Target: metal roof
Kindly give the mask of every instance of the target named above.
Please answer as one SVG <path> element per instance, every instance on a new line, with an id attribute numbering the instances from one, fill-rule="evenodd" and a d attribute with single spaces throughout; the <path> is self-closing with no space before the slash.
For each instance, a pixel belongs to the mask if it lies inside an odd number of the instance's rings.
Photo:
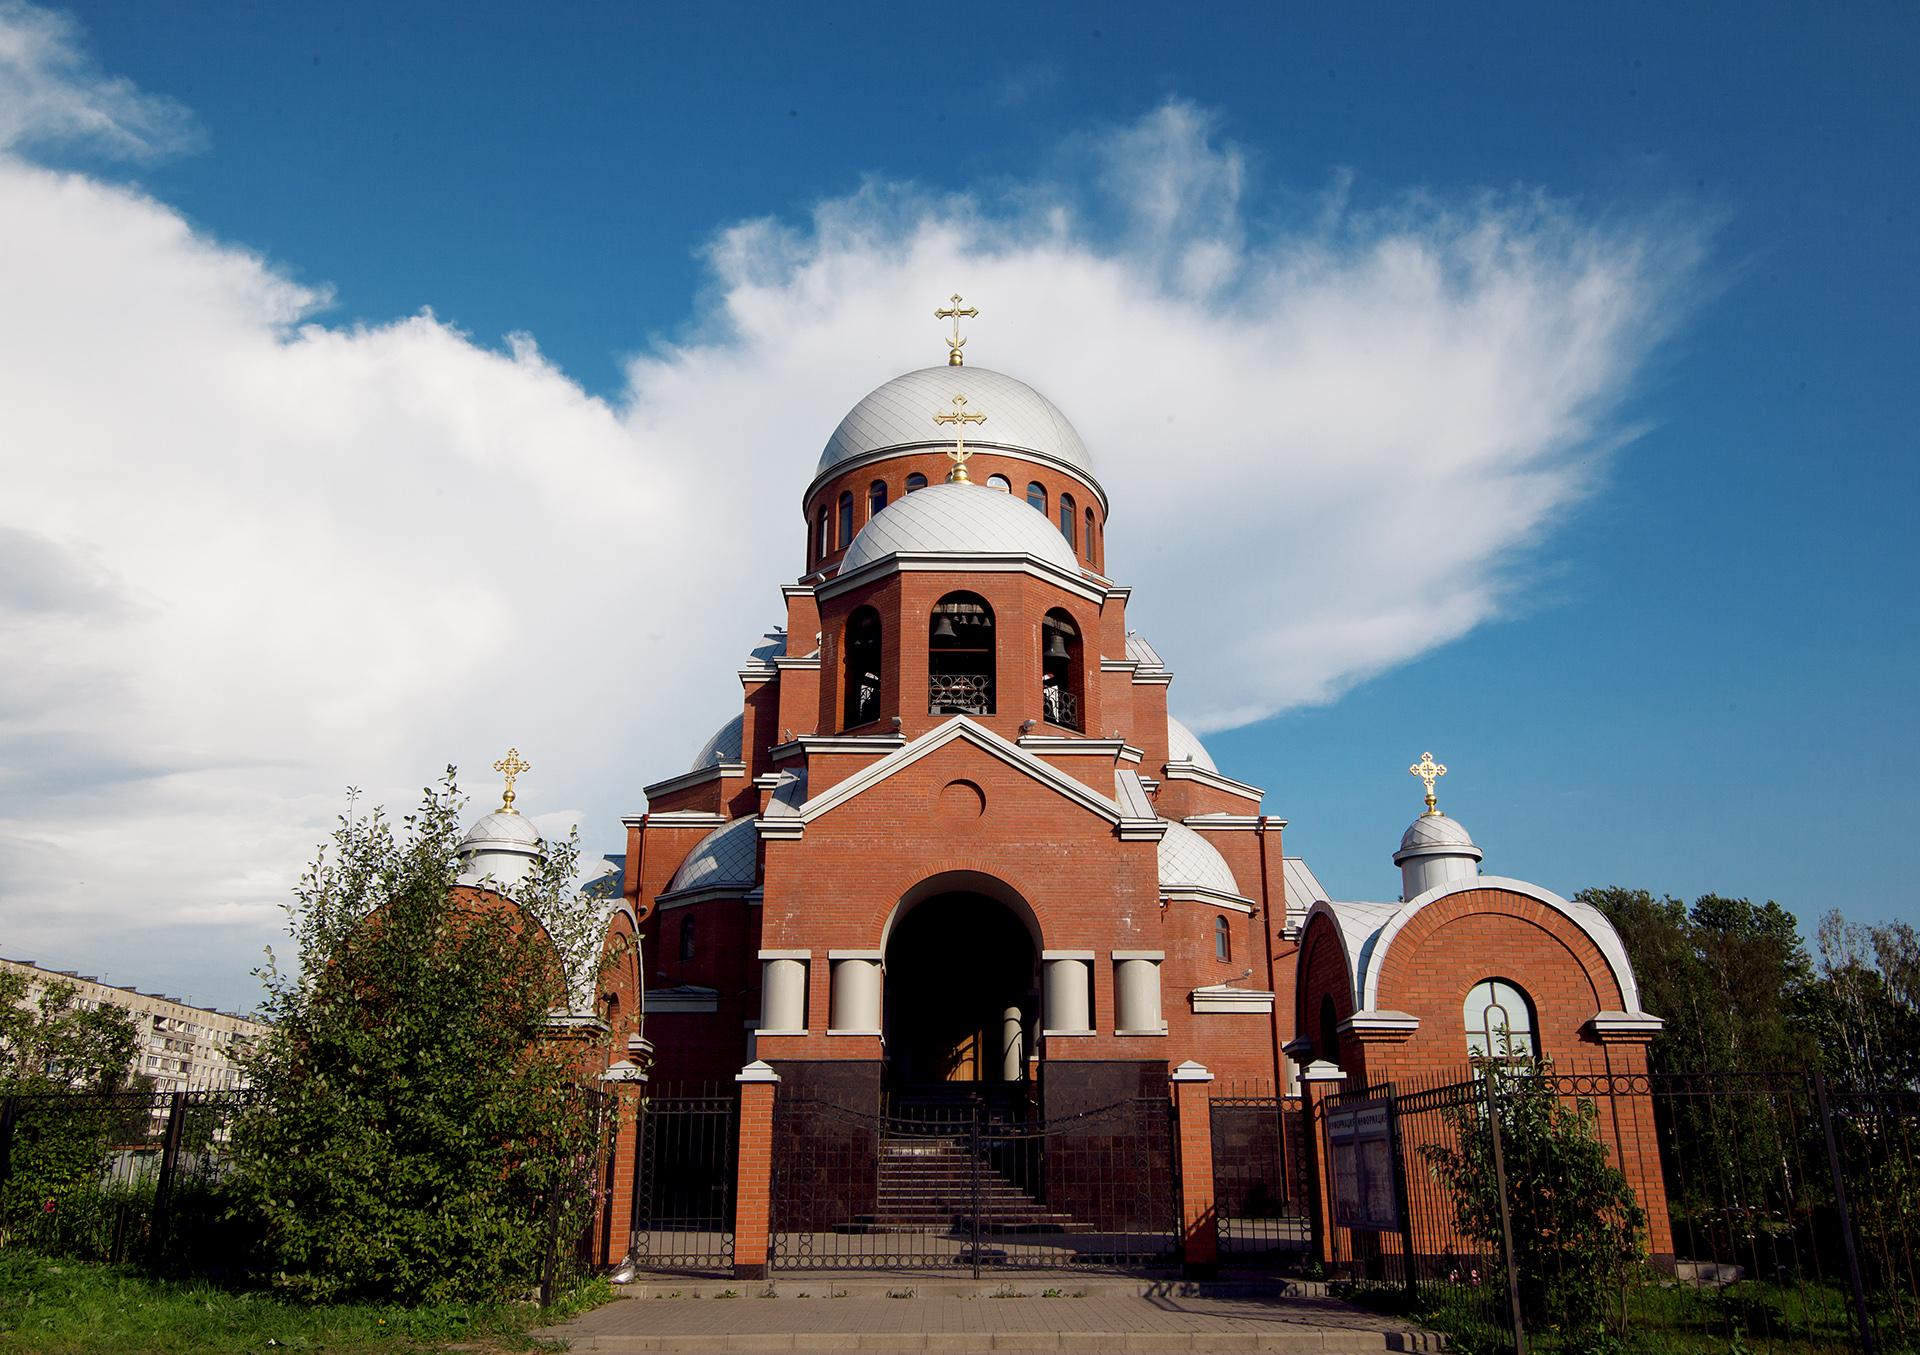
<path id="1" fill-rule="evenodd" d="M 1162 887 L 1193 886 L 1238 896 L 1241 892 L 1231 870 L 1219 852 L 1198 833 L 1179 822 L 1169 820 L 1167 829 L 1158 846 L 1159 882 Z"/>
<path id="2" fill-rule="evenodd" d="M 975 485 L 946 483 L 907 495 L 891 504 L 865 524 L 838 566 L 842 575 L 891 554 L 952 553 L 1027 554 L 1078 576 L 1082 570 L 1065 538 L 1047 517 L 1028 506 L 1023 499 Z"/>
<path id="3" fill-rule="evenodd" d="M 1180 762 L 1191 762 L 1209 771 L 1217 772 L 1218 768 L 1202 743 L 1184 723 L 1169 714 L 1168 719 L 1169 749 L 1169 761 Z"/>
<path id="4" fill-rule="evenodd" d="M 744 714 L 735 716 L 717 730 L 706 742 L 696 756 L 688 771 L 698 771 L 724 763 L 737 763 L 742 760 Z"/>
<path id="5" fill-rule="evenodd" d="M 757 836 L 754 816 L 744 816 L 710 832 L 695 845 L 673 876 L 665 893 L 670 894 L 692 889 L 733 886 L 748 887 L 755 883 L 757 872 Z"/>
<path id="6" fill-rule="evenodd" d="M 1032 452 L 1064 463 L 1091 477 L 1092 462 L 1086 447 L 1064 415 L 1046 397 L 1015 378 L 983 368 L 940 366 L 906 373 L 887 382 L 859 401 L 841 422 L 829 440 L 818 463 L 816 477 L 844 461 L 887 448 L 952 441 L 931 421 L 934 413 L 950 411 L 955 394 L 964 394 L 970 411 L 984 413 L 987 421 L 968 430 L 968 443 Z"/>

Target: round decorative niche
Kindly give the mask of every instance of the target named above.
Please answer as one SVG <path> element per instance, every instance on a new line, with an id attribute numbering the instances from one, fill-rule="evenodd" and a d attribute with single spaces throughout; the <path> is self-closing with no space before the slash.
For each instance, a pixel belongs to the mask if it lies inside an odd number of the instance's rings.
<path id="1" fill-rule="evenodd" d="M 971 781 L 957 778 L 943 787 L 939 794 L 939 813 L 941 818 L 948 821 L 974 820 L 983 816 L 986 804 L 984 793 L 978 785 Z"/>

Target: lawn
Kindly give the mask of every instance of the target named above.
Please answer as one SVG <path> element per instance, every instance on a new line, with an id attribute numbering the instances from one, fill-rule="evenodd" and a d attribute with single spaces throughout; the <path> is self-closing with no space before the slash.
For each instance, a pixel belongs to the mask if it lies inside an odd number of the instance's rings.
<path id="1" fill-rule="evenodd" d="M 201 1282 L 156 1280 L 133 1268 L 48 1258 L 18 1250 L 0 1250 L 0 1352 L 44 1352 L 48 1355 L 99 1355 L 103 1350 L 132 1355 L 278 1355 L 282 1352 L 507 1352 L 543 1349 L 526 1332 L 595 1306 L 613 1296 L 605 1281 L 596 1281 L 544 1312 L 533 1304 L 409 1309 L 376 1305 L 301 1305 L 264 1292 L 222 1289 Z"/>

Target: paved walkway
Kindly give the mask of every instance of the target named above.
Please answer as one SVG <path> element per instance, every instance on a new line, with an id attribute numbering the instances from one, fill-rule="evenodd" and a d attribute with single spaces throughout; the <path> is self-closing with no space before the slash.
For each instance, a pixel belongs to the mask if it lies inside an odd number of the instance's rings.
<path id="1" fill-rule="evenodd" d="M 568 1351 L 625 1355 L 648 1352 L 794 1351 L 798 1352 L 1017 1351 L 1295 1351 L 1364 1352 L 1441 1349 L 1435 1336 L 1328 1298 L 1229 1297 L 1080 1289 L 1069 1276 L 1060 1281 L 1061 1297 L 1037 1297 L 1046 1281 L 1030 1281 L 1020 1286 L 1021 1297 L 918 1295 L 910 1279 L 901 1279 L 892 1299 L 865 1286 L 842 1297 L 824 1297 L 833 1286 L 825 1278 L 812 1285 L 781 1283 L 782 1297 L 758 1298 L 752 1284 L 737 1285 L 738 1298 L 712 1297 L 727 1290 L 709 1284 L 703 1297 L 625 1297 L 538 1336 L 567 1342 Z"/>

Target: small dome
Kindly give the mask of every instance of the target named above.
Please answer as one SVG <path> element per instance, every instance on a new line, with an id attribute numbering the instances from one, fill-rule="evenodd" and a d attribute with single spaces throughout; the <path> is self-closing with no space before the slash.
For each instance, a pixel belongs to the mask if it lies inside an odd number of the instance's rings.
<path id="1" fill-rule="evenodd" d="M 510 891 L 523 880 L 543 854 L 543 840 L 530 819 L 516 812 L 497 811 L 479 820 L 465 835 L 458 849 L 461 869 L 456 881 L 464 885 L 488 884 L 502 891 Z"/>
<path id="2" fill-rule="evenodd" d="M 696 844 L 674 874 L 665 893 L 670 894 L 693 889 L 729 887 L 750 888 L 757 879 L 757 836 L 754 816 L 744 816 L 712 831 Z"/>
<path id="3" fill-rule="evenodd" d="M 688 771 L 696 772 L 725 763 L 737 763 L 741 761 L 743 752 L 743 715 L 737 715 L 717 730 L 700 749 Z"/>
<path id="4" fill-rule="evenodd" d="M 462 847 L 486 845 L 506 845 L 539 846 L 542 840 L 538 831 L 526 816 L 515 812 L 495 812 L 484 817 L 471 827 L 463 838 Z"/>
<path id="5" fill-rule="evenodd" d="M 1190 762 L 1208 771 L 1218 772 L 1217 767 L 1203 744 L 1185 724 L 1169 714 L 1168 718 L 1169 762 Z"/>
<path id="6" fill-rule="evenodd" d="M 1070 546 L 1050 520 L 1023 501 L 1005 493 L 968 484 L 945 483 L 906 495 L 872 518 L 855 538 L 838 567 L 843 574 L 890 555 L 905 553 L 979 553 L 1026 554 L 1078 576 L 1081 571 Z"/>
<path id="7" fill-rule="evenodd" d="M 1241 893 L 1229 866 L 1219 852 L 1198 833 L 1177 821 L 1169 821 L 1167 829 L 1158 846 L 1159 883 L 1163 890 L 1183 887 L 1204 889 L 1238 897 Z"/>
<path id="8" fill-rule="evenodd" d="M 1462 823 L 1443 814 L 1421 814 L 1407 829 L 1401 841 L 1399 852 L 1426 854 L 1456 849 L 1477 859 L 1482 855 Z"/>
<path id="9" fill-rule="evenodd" d="M 1016 378 L 986 369 L 942 366 L 913 371 L 892 379 L 859 401 L 840 423 L 824 449 L 817 467 L 816 479 L 840 464 L 873 452 L 907 447 L 951 445 L 952 438 L 931 422 L 933 414 L 948 410 L 956 392 L 965 394 L 970 409 L 986 414 L 986 422 L 968 429 L 968 445 L 1023 454 L 1060 464 L 1091 480 L 1091 459 L 1082 440 L 1062 413 L 1044 396 Z"/>

